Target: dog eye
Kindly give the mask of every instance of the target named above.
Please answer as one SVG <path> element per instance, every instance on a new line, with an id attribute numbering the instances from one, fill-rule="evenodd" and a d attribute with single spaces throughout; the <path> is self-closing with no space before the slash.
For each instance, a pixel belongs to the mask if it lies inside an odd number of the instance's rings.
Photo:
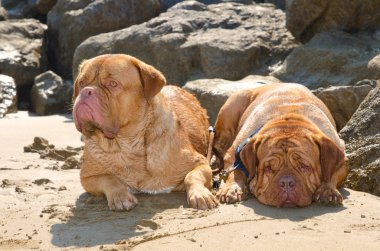
<path id="1" fill-rule="evenodd" d="M 113 87 L 117 87 L 118 85 L 119 84 L 115 81 L 110 81 L 108 84 L 108 86 Z"/>
<path id="2" fill-rule="evenodd" d="M 265 166 L 264 170 L 266 174 L 269 174 L 273 172 L 272 168 L 269 166 Z"/>
<path id="3" fill-rule="evenodd" d="M 78 86 L 81 88 L 85 87 L 85 85 L 84 81 L 79 81 Z"/>
<path id="4" fill-rule="evenodd" d="M 300 170 L 303 172 L 307 173 L 311 171 L 311 167 L 310 166 L 303 163 L 300 163 Z"/>

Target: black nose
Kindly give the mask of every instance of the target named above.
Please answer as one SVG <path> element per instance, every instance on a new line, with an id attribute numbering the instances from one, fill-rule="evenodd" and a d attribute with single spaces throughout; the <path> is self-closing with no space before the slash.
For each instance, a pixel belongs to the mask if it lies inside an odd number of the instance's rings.
<path id="1" fill-rule="evenodd" d="M 296 182 L 293 176 L 287 175 L 282 177 L 281 177 L 278 183 L 279 187 L 284 190 L 289 191 L 293 190 L 295 188 Z"/>

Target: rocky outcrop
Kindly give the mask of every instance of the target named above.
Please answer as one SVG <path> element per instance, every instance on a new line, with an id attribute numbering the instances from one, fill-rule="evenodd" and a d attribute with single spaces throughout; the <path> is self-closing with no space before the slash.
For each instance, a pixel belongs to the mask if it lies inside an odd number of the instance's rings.
<path id="1" fill-rule="evenodd" d="M 31 93 L 31 99 L 32 107 L 33 111 L 39 115 L 47 115 L 59 113 L 67 113 L 69 110 L 69 106 L 71 102 L 72 93 L 73 89 L 71 81 L 63 81 L 62 78 L 51 71 L 48 71 L 44 73 L 39 75 L 35 78 L 35 82 L 32 88 Z"/>
<path id="2" fill-rule="evenodd" d="M 354 32 L 365 30 L 373 31 L 380 28 L 380 0 L 307 0 L 287 0 L 287 26 L 294 36 L 302 42 L 306 42 L 312 38 L 315 34 L 336 29 Z"/>
<path id="3" fill-rule="evenodd" d="M 0 118 L 4 117 L 7 113 L 13 112 L 17 111 L 17 101 L 16 86 L 14 81 L 13 78 L 5 75 L 0 75 Z"/>
<path id="4" fill-rule="evenodd" d="M 223 105 L 230 95 L 239 90 L 255 88 L 264 84 L 273 83 L 277 83 L 281 81 L 273 77 L 269 77 L 252 75 L 238 81 L 229 81 L 221 79 L 202 79 L 188 82 L 183 88 L 194 94 L 200 102 L 203 108 L 205 108 L 209 117 L 210 124 L 213 125 L 214 124 L 219 111 L 222 105 Z"/>
<path id="5" fill-rule="evenodd" d="M 33 19 L 24 19 L 22 20 L 9 20 L 0 22 L 0 73 L 8 75 L 14 78 L 16 85 L 20 87 L 33 84 L 34 77 L 42 72 L 46 69 L 47 65 L 44 36 L 47 28 L 46 25 L 42 24 L 38 21 Z"/>
<path id="6" fill-rule="evenodd" d="M 9 18 L 13 19 L 32 18 L 37 18 L 41 15 L 45 15 L 50 11 L 57 1 L 58 0 L 34 0 L 30 1 L 20 0 L 1 0 L 1 4 L 7 11 Z"/>
<path id="7" fill-rule="evenodd" d="M 159 0 L 147 0 L 143 1 L 137 0 L 120 1 L 98 0 L 93 1 L 85 0 L 69 1 L 63 0 L 59 0 L 54 7 L 48 14 L 48 19 L 49 49 L 52 54 L 51 61 L 55 63 L 54 67 L 59 74 L 64 77 L 69 77 L 71 74 L 72 64 L 72 60 L 75 48 L 84 40 L 89 37 L 102 33 L 114 31 L 136 24 L 144 22 L 158 15 L 159 11 Z"/>
<path id="8" fill-rule="evenodd" d="M 270 74 L 278 78 L 284 82 L 291 82 L 300 83 L 312 89 L 334 85 L 338 86 L 349 85 L 353 85 L 359 81 L 365 79 L 380 79 L 380 33 L 370 33 L 364 32 L 354 35 L 340 31 L 335 31 L 317 34 L 310 42 L 298 48 L 294 49 L 281 66 Z"/>
<path id="9" fill-rule="evenodd" d="M 247 5 L 231 2 L 212 5 L 207 5 L 194 1 L 185 1 L 174 6 L 159 16 L 143 24 L 137 25 L 121 30 L 92 37 L 86 40 L 77 48 L 74 56 L 73 75 L 76 76 L 77 66 L 82 60 L 106 53 L 123 53 L 132 55 L 154 66 L 162 71 L 170 84 L 183 84 L 191 78 L 219 78 L 231 80 L 237 80 L 251 74 L 265 75 L 272 65 L 284 59 L 287 54 L 297 45 L 285 27 L 285 13 L 270 4 L 255 4 Z"/>
<path id="10" fill-rule="evenodd" d="M 380 196 L 380 111 L 380 88 L 378 82 L 378 86 L 370 92 L 358 109 L 344 128 L 340 132 L 340 136 L 346 141 L 346 149 L 350 171 L 346 182 L 346 186 L 353 189 L 372 193 L 376 195 Z"/>
<path id="11" fill-rule="evenodd" d="M 327 88 L 320 88 L 312 92 L 324 102 L 331 112 L 335 120 L 338 131 L 342 129 L 346 124 L 370 91 L 376 86 L 376 81 L 364 80 L 359 82 L 354 86 L 335 86 Z"/>

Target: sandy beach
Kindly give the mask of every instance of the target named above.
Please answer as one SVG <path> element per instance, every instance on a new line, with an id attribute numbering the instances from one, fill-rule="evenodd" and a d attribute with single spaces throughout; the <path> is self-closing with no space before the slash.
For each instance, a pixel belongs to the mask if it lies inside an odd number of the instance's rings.
<path id="1" fill-rule="evenodd" d="M 138 194 L 139 205 L 130 212 L 113 212 L 109 210 L 105 199 L 93 197 L 84 192 L 79 182 L 79 169 L 62 170 L 63 161 L 43 159 L 36 153 L 24 153 L 24 146 L 30 145 L 36 136 L 43 137 L 57 148 L 80 147 L 82 143 L 70 116 L 59 115 L 39 117 L 23 112 L 8 115 L 0 121 L 0 250 L 100 250 L 268 250 L 380 250 L 380 198 L 373 195 L 344 188 L 341 191 L 345 198 L 343 207 L 329 207 L 313 204 L 306 208 L 274 208 L 262 205 L 253 196 L 241 203 L 233 205 L 221 205 L 214 210 L 200 211 L 188 208 L 184 193 L 153 195 Z"/>

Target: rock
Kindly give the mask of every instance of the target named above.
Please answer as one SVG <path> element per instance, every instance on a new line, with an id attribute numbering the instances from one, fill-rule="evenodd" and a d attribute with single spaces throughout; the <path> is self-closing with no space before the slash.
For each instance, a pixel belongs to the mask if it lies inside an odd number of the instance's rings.
<path id="1" fill-rule="evenodd" d="M 34 19 L 24 19 L 22 20 L 9 20 L 0 22 L 0 73 L 8 75 L 14 78 L 17 87 L 22 87 L 33 84 L 34 77 L 42 72 L 46 69 L 47 61 L 45 47 L 45 42 L 44 37 L 47 26 Z"/>
<path id="2" fill-rule="evenodd" d="M 79 148 L 67 147 L 66 149 L 60 148 L 55 148 L 55 146 L 51 144 L 45 139 L 41 137 L 34 137 L 34 141 L 31 145 L 24 146 L 24 152 L 27 152 L 38 153 L 42 159 L 49 159 L 61 161 L 64 161 L 73 156 L 78 155 L 84 150 L 80 146 Z"/>
<path id="3" fill-rule="evenodd" d="M 205 108 L 209 117 L 210 124 L 214 125 L 217 115 L 221 107 L 225 102 L 230 95 L 239 90 L 245 89 L 249 89 L 260 86 L 264 84 L 282 82 L 277 79 L 273 77 L 267 76 L 258 76 L 252 75 L 238 81 L 231 81 L 220 79 L 202 79 L 188 82 L 183 88 L 194 94 L 200 102 L 203 108 Z"/>
<path id="4" fill-rule="evenodd" d="M 0 21 L 2 21 L 8 19 L 8 15 L 6 10 L 1 6 L 1 1 L 0 3 Z"/>
<path id="5" fill-rule="evenodd" d="M 286 9 L 286 0 L 257 0 L 254 2 L 261 3 L 270 3 L 275 5 L 276 7 L 281 9 L 284 10 Z"/>
<path id="6" fill-rule="evenodd" d="M 42 14 L 47 15 L 49 11 L 53 8 L 57 1 L 58 0 L 37 0 L 37 4 L 36 4 L 35 8 L 37 12 L 38 13 Z"/>
<path id="7" fill-rule="evenodd" d="M 50 183 L 54 183 L 52 181 L 46 178 L 40 178 L 42 179 L 37 179 L 32 182 L 32 183 L 37 185 L 39 186 Z"/>
<path id="8" fill-rule="evenodd" d="M 98 0 L 94 1 L 84 0 L 71 1 L 63 0 L 59 0 L 54 7 L 48 14 L 48 23 L 49 49 L 52 54 L 52 63 L 57 73 L 66 78 L 71 77 L 72 60 L 75 49 L 81 42 L 87 38 L 98 34 L 118 30 L 136 24 L 144 22 L 158 15 L 159 13 L 159 0 L 136 0 L 120 1 Z"/>
<path id="9" fill-rule="evenodd" d="M 346 143 L 346 150 L 350 169 L 345 186 L 352 189 L 371 193 L 380 196 L 380 111 L 380 84 L 378 80 L 377 87 L 370 92 L 344 128 L 339 133 L 341 137 Z"/>
<path id="10" fill-rule="evenodd" d="M 298 39 L 303 42 L 306 42 L 312 38 L 315 34 L 336 29 L 354 32 L 366 30 L 373 31 L 380 28 L 380 0 L 307 0 L 286 0 L 287 4 L 286 8 L 287 16 L 286 24 L 291 33 Z"/>
<path id="11" fill-rule="evenodd" d="M 54 148 L 56 146 L 49 144 L 47 140 L 41 137 L 34 137 L 34 141 L 33 144 L 29 145 L 24 147 L 24 152 L 36 152 L 50 148 Z"/>
<path id="12" fill-rule="evenodd" d="M 47 115 L 61 113 L 67 113 L 72 100 L 71 100 L 73 89 L 72 83 L 69 81 L 63 81 L 62 78 L 51 71 L 48 71 L 39 75 L 35 78 L 35 82 L 32 88 L 31 93 L 31 99 L 32 107 L 33 111 L 40 115 Z"/>
<path id="13" fill-rule="evenodd" d="M 346 124 L 370 91 L 375 87 L 377 81 L 362 81 L 354 86 L 337 86 L 326 88 L 320 88 L 312 92 L 324 102 L 331 112 L 335 120 L 338 131 L 342 129 Z"/>
<path id="14" fill-rule="evenodd" d="M 0 118 L 4 117 L 6 113 L 16 112 L 17 110 L 17 100 L 16 85 L 13 78 L 5 75 L 0 75 Z"/>
<path id="15" fill-rule="evenodd" d="M 63 185 L 59 187 L 58 190 L 59 191 L 63 191 L 67 190 L 66 186 L 63 186 Z"/>
<path id="16" fill-rule="evenodd" d="M 320 87 L 353 85 L 363 79 L 380 79 L 380 32 L 376 33 L 371 33 L 363 32 L 353 35 L 340 31 L 335 31 L 317 34 L 310 42 L 300 47 L 293 50 L 281 66 L 272 72 L 271 75 L 285 82 L 291 82 L 300 83 L 312 89 L 316 89 Z"/>
<path id="17" fill-rule="evenodd" d="M 15 187 L 15 192 L 20 193 L 25 193 L 25 191 L 22 187 L 18 186 Z"/>
<path id="18" fill-rule="evenodd" d="M 62 170 L 76 169 L 80 169 L 80 162 L 77 158 L 73 157 L 68 157 L 65 161 L 65 162 L 61 167 Z"/>
<path id="19" fill-rule="evenodd" d="M 8 179 L 3 179 L 2 181 L 2 185 L 1 183 L 0 187 L 5 188 L 3 187 L 8 187 L 12 185 L 14 185 L 16 184 Z"/>
<path id="20" fill-rule="evenodd" d="M 14 19 L 20 19 L 28 17 L 32 17 L 29 15 L 33 8 L 33 6 L 32 1 L 18 0 L 2 0 L 1 2 L 2 8 L 3 6 L 6 10 L 9 17 L 9 18 Z"/>
<path id="21" fill-rule="evenodd" d="M 23 0 L 2 0 L 2 6 L 7 10 L 9 17 L 9 18 L 13 19 L 34 18 L 39 18 L 40 15 L 45 15 L 50 11 L 57 1 L 58 0 L 27 0 L 29 1 Z"/>
<path id="22" fill-rule="evenodd" d="M 196 0 L 196 1 L 207 5 L 211 4 L 215 4 L 223 2 L 234 2 L 246 4 L 252 4 L 253 2 L 253 0 Z M 177 4 L 188 0 L 160 0 L 160 6 L 161 12 L 165 12 L 166 11 L 173 6 Z"/>
<path id="23" fill-rule="evenodd" d="M 186 1 L 176 5 L 161 15 L 145 23 L 117 31 L 92 37 L 84 41 L 76 50 L 74 56 L 73 75 L 76 76 L 78 64 L 83 60 L 105 53 L 123 53 L 132 55 L 162 71 L 170 84 L 182 84 L 192 78 L 219 78 L 231 80 L 237 80 L 251 74 L 266 75 L 272 65 L 284 59 L 287 54 L 297 45 L 285 27 L 285 19 L 284 12 L 269 4 L 256 4 L 246 5 L 232 2 L 206 5 L 196 1 Z"/>

